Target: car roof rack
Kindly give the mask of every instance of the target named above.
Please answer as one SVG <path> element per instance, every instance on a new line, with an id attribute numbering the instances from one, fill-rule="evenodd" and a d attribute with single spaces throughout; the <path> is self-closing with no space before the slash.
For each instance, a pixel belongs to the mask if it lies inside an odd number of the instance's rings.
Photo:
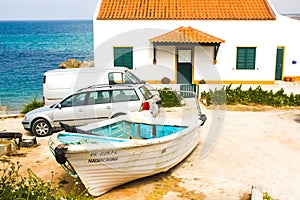
<path id="1" fill-rule="evenodd" d="M 98 85 L 93 85 L 83 88 L 82 88 L 76 91 L 78 92 L 89 89 L 102 88 L 107 87 L 111 87 L 111 85 L 105 84 L 96 84 Z"/>
<path id="2" fill-rule="evenodd" d="M 120 87 L 129 87 L 127 88 L 131 87 L 131 88 L 135 86 L 136 85 L 144 85 L 142 84 L 115 84 L 111 85 L 107 84 L 95 84 L 97 85 L 93 85 L 80 89 L 76 91 L 79 92 L 90 89 L 95 89 L 109 87 L 107 88 Z"/>

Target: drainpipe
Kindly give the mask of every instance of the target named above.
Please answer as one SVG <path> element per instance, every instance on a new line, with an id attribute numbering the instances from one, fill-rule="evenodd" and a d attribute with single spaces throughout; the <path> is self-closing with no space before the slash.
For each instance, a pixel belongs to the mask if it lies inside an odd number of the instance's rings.
<path id="1" fill-rule="evenodd" d="M 156 60 L 156 46 L 154 42 L 153 45 L 153 64 L 155 65 L 157 61 Z"/>

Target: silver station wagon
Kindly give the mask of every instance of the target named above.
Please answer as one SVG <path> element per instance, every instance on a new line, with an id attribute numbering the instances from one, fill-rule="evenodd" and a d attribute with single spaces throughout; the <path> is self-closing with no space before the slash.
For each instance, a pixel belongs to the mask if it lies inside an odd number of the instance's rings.
<path id="1" fill-rule="evenodd" d="M 125 114 L 130 111 L 132 112 L 137 111 L 146 110 L 146 112 L 150 112 L 154 117 L 159 113 L 159 109 L 161 102 L 160 98 L 158 96 L 151 93 L 144 84 L 133 84 L 129 85 L 123 84 L 118 85 L 97 85 L 82 89 L 71 95 L 63 99 L 60 103 L 49 106 L 36 109 L 31 111 L 26 114 L 22 122 L 24 129 L 29 131 L 37 136 L 46 136 L 51 134 L 55 131 L 60 129 L 60 122 L 73 126 L 80 126 L 110 118 Z"/>

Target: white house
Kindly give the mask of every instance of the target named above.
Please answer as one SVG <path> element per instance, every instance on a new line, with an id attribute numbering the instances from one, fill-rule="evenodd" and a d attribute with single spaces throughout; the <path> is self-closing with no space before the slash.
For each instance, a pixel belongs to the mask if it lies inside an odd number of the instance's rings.
<path id="1" fill-rule="evenodd" d="M 271 2 L 267 0 L 99 0 L 94 17 L 94 56 L 95 66 L 102 68 L 125 66 L 137 71 L 143 79 L 151 83 L 160 83 L 162 78 L 167 77 L 171 83 L 189 83 L 200 84 L 204 79 L 206 83 L 261 84 L 274 84 L 276 80 L 282 80 L 286 77 L 294 77 L 300 80 L 300 21 L 283 16 L 277 13 Z"/>

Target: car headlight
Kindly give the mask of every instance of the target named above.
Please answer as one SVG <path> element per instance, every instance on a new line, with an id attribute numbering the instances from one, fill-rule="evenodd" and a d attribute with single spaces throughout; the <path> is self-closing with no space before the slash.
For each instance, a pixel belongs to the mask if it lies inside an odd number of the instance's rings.
<path id="1" fill-rule="evenodd" d="M 23 121 L 28 121 L 28 116 L 25 115 L 23 119 Z"/>

